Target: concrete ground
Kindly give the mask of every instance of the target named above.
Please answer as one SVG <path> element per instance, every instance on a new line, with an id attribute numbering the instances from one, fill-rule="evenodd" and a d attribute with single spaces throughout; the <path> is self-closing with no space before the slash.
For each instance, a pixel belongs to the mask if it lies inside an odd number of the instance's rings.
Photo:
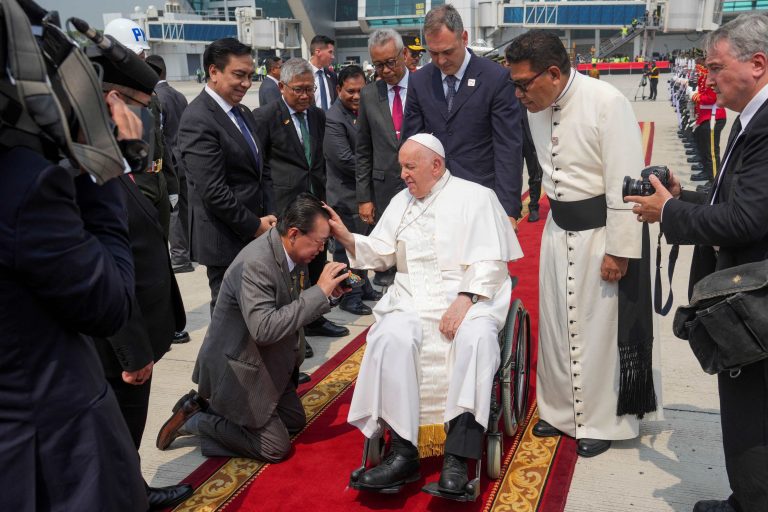
<path id="1" fill-rule="evenodd" d="M 614 443 L 613 449 L 593 459 L 579 459 L 566 506 L 568 512 L 635 511 L 654 512 L 669 511 L 690 512 L 696 500 L 705 499 L 724 499 L 729 493 L 722 452 L 719 409 L 715 377 L 703 373 L 686 343 L 674 337 L 671 326 L 674 309 L 669 316 L 661 319 L 661 333 L 664 421 L 643 421 L 640 439 Z M 186 306 L 191 343 L 176 346 L 155 366 L 149 416 L 140 452 L 144 476 L 152 486 L 172 485 L 185 477 L 205 460 L 196 442 L 188 438 L 177 440 L 169 451 L 162 452 L 155 449 L 155 437 L 177 399 L 195 385 L 191 381 L 192 369 L 209 323 L 209 291 L 204 267 L 197 267 L 195 272 L 177 275 Z M 638 121 L 654 121 L 656 125 L 652 163 L 667 165 L 681 177 L 686 188 L 695 185 L 688 180 L 690 173 L 682 145 L 676 135 L 676 120 L 668 101 L 666 78 L 661 77 L 658 102 L 632 101 Z M 303 370 L 311 373 L 372 322 L 372 317 L 359 317 L 334 309 L 327 317 L 350 328 L 350 336 L 344 339 L 310 338 L 316 356 L 304 362 Z M 685 303 L 691 250 L 685 246 L 681 250 L 673 283 L 676 305 Z M 638 89 L 639 76 L 602 76 L 633 100 Z M 193 82 L 172 83 L 191 101 L 203 86 Z M 244 104 L 252 108 L 258 106 L 257 83 L 245 97 Z M 732 115 L 721 140 L 724 147 L 731 121 Z"/>

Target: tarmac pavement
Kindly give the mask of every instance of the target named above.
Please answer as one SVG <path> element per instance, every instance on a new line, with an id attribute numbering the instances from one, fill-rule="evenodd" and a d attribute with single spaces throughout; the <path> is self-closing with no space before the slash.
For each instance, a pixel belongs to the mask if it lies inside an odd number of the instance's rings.
<path id="1" fill-rule="evenodd" d="M 660 321 L 663 388 L 663 421 L 643 421 L 639 439 L 614 442 L 612 450 L 592 459 L 578 460 L 565 511 L 572 512 L 633 511 L 654 512 L 671 511 L 690 512 L 695 502 L 704 499 L 725 499 L 730 493 L 727 481 L 722 450 L 716 378 L 703 373 L 685 341 L 673 337 L 671 326 L 675 308 Z M 196 266 L 195 272 L 176 275 L 185 303 L 191 342 L 174 347 L 154 368 L 148 421 L 140 451 L 144 476 L 153 487 L 175 484 L 204 462 L 196 438 L 180 438 L 164 453 L 155 448 L 155 437 L 177 399 L 195 385 L 191 381 L 192 369 L 210 320 L 209 309 L 210 295 L 204 266 Z M 691 173 L 681 143 L 676 134 L 676 118 L 669 104 L 666 83 L 667 75 L 661 75 L 658 101 L 633 101 L 638 120 L 656 122 L 652 164 L 667 164 L 682 180 L 685 188 L 695 188 L 696 183 L 687 180 Z M 358 317 L 335 308 L 327 317 L 348 327 L 351 335 L 341 339 L 309 338 L 316 356 L 305 361 L 302 370 L 310 373 L 331 357 L 372 322 L 373 316 Z M 673 282 L 675 306 L 687 303 L 687 285 L 692 249 L 682 246 Z M 640 79 L 636 74 L 601 77 L 616 86 L 631 100 L 635 97 Z M 173 82 L 172 86 L 181 91 L 190 102 L 204 87 L 196 82 Z M 257 82 L 242 102 L 251 108 L 258 107 Z M 721 139 L 723 150 L 734 114 L 729 113 L 729 121 Z M 653 226 L 651 232 L 654 243 L 659 229 Z M 664 246 L 664 264 L 665 269 L 668 248 Z M 664 274 L 664 291 L 667 286 Z"/>

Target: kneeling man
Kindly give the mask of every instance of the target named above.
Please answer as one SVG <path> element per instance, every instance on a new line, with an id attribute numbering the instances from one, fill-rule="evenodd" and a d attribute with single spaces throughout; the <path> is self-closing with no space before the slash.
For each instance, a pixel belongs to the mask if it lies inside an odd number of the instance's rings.
<path id="1" fill-rule="evenodd" d="M 419 134 L 409 137 L 400 150 L 401 177 L 408 187 L 394 197 L 369 237 L 350 233 L 334 212 L 331 217 L 332 235 L 346 248 L 352 268 L 382 270 L 397 265 L 395 282 L 373 311 L 377 320 L 371 329 L 347 420 L 370 438 L 387 426 L 392 432 L 392 448 L 382 464 L 365 472 L 358 481 L 362 488 L 383 489 L 418 479 L 419 457 L 445 453 L 439 488 L 444 491 L 462 494 L 468 480 L 466 460 L 482 456 L 484 432 L 488 425 L 492 380 L 501 360 L 497 336 L 505 321 L 511 297 L 511 284 L 506 263 L 523 255 L 504 210 L 492 190 L 454 176 L 446 169 L 443 145 L 433 135 Z"/>
<path id="2" fill-rule="evenodd" d="M 329 297 L 342 293 L 339 283 L 349 276 L 342 263 L 330 263 L 325 266 L 316 284 L 301 292 L 302 284 L 307 278 L 307 265 L 324 247 L 329 235 L 329 215 L 319 200 L 308 194 L 302 194 L 288 206 L 277 225 L 245 247 L 226 271 L 209 329 L 197 359 L 192 380 L 199 384 L 199 392 L 192 391 L 179 400 L 172 416 L 162 428 L 156 446 L 163 451 L 180 435 L 200 436 L 202 453 L 206 456 L 248 457 L 267 462 L 279 462 L 290 452 L 290 436 L 305 426 L 305 413 L 296 391 L 298 368 L 303 361 L 304 347 L 303 327 L 330 310 Z"/>

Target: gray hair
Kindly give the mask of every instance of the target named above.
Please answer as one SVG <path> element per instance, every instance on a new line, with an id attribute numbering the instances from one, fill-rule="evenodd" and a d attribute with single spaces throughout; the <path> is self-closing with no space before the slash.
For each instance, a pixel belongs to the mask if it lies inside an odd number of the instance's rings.
<path id="1" fill-rule="evenodd" d="M 297 76 L 305 74 L 313 75 L 313 71 L 309 62 L 301 58 L 291 58 L 283 63 L 280 75 L 280 79 L 283 83 L 288 84 L 296 78 Z"/>
<path id="2" fill-rule="evenodd" d="M 425 18 L 423 30 L 425 34 L 433 33 L 439 31 L 444 26 L 459 38 L 461 37 L 464 31 L 464 26 L 461 17 L 455 7 L 451 4 L 445 4 L 433 8 L 428 12 Z"/>
<path id="3" fill-rule="evenodd" d="M 382 29 L 378 29 L 371 33 L 369 37 L 368 44 L 369 54 L 373 47 L 381 46 L 388 43 L 390 41 L 394 41 L 398 54 L 403 51 L 404 45 L 401 35 L 393 29 L 389 28 L 384 28 Z"/>
<path id="4" fill-rule="evenodd" d="M 730 43 L 732 55 L 738 60 L 743 62 L 748 60 L 756 53 L 762 52 L 768 55 L 768 16 L 761 14 L 742 14 L 735 19 L 723 25 L 706 36 L 704 47 L 709 50 L 722 40 L 726 40 Z"/>

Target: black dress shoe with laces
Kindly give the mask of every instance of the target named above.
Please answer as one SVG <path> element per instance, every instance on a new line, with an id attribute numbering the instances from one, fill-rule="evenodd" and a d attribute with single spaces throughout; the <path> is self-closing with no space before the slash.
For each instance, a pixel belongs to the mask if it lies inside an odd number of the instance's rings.
<path id="1" fill-rule="evenodd" d="M 438 486 L 441 491 L 453 494 L 464 494 L 466 486 L 468 482 L 467 469 L 467 464 L 465 458 L 446 453 L 444 459 L 439 481 Z"/>
<path id="2" fill-rule="evenodd" d="M 173 344 L 181 344 L 189 342 L 191 338 L 187 331 L 178 331 L 174 333 L 172 341 Z"/>
<path id="3" fill-rule="evenodd" d="M 188 484 L 181 484 L 177 485 L 156 488 L 147 486 L 147 493 L 150 510 L 159 510 L 175 506 L 183 502 L 193 494 L 194 490 L 192 486 Z"/>
<path id="4" fill-rule="evenodd" d="M 314 356 L 314 352 L 312 348 L 307 341 L 306 343 L 305 341 L 305 359 L 311 358 Z"/>
<path id="5" fill-rule="evenodd" d="M 345 327 L 336 324 L 321 316 L 320 318 L 305 326 L 304 331 L 306 336 L 342 337 L 349 334 L 349 330 Z"/>
<path id="6" fill-rule="evenodd" d="M 533 428 L 533 434 L 538 437 L 552 437 L 562 435 L 562 432 L 543 420 L 539 420 Z"/>
<path id="7" fill-rule="evenodd" d="M 608 450 L 612 444 L 610 440 L 604 440 L 584 438 L 577 440 L 577 451 L 578 455 L 588 458 L 601 454 Z"/>
<path id="8" fill-rule="evenodd" d="M 726 500 L 704 500 L 696 503 L 693 509 L 693 512 L 736 512 L 736 509 Z"/>
<path id="9" fill-rule="evenodd" d="M 299 385 L 302 384 L 306 383 L 311 381 L 311 378 L 307 373 L 301 372 L 298 374 L 298 378 L 297 381 Z"/>
<path id="10" fill-rule="evenodd" d="M 400 486 L 417 481 L 420 477 L 419 471 L 420 465 L 418 455 L 418 451 L 414 445 L 396 435 L 393 430 L 391 451 L 380 464 L 366 471 L 360 477 L 358 482 L 362 487 L 372 489 L 383 489 Z"/>
<path id="11" fill-rule="evenodd" d="M 346 303 L 342 302 L 339 308 L 355 315 L 365 316 L 363 315 L 371 315 L 372 311 L 370 307 L 360 301 Z"/>

